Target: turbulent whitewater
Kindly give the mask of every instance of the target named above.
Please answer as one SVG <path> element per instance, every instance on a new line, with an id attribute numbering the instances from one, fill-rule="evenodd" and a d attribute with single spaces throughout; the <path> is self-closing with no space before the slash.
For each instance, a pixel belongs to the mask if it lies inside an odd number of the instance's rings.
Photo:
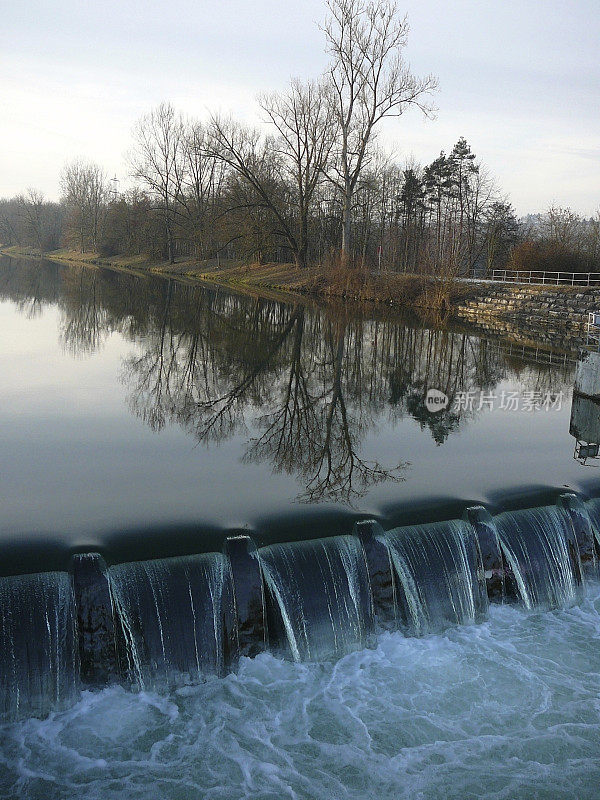
<path id="1" fill-rule="evenodd" d="M 600 729 L 600 586 L 592 585 L 581 607 L 531 615 L 515 605 L 492 605 L 488 621 L 476 626 L 450 627 L 444 633 L 415 638 L 396 632 L 379 634 L 375 648 L 352 652 L 337 662 L 296 663 L 265 653 L 253 659 L 243 658 L 236 674 L 170 692 L 133 694 L 120 687 L 86 693 L 71 710 L 1 728 L 0 797 L 113 800 L 205 798 L 209 800 L 309 798 L 462 800 L 472 797 L 594 800 L 598 797 Z"/>
<path id="2" fill-rule="evenodd" d="M 598 572 L 600 504 L 567 492 L 551 505 L 489 513 L 483 506 L 466 507 L 463 518 L 385 529 L 372 519 L 358 522 L 350 534 L 257 546 L 247 534 L 226 538 L 223 551 L 110 565 L 96 552 L 73 555 L 70 571 L 0 577 L 0 692 L 4 722 L 0 722 L 0 798 L 192 798 L 282 798 L 467 798 L 472 796 L 595 799 L 600 775 L 600 587 Z"/>

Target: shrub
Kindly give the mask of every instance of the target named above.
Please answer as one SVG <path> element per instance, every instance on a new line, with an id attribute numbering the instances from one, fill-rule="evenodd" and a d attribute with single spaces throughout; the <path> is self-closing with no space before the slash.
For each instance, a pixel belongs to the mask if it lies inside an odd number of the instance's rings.
<path id="1" fill-rule="evenodd" d="M 584 272 L 599 271 L 600 265 L 579 252 L 569 249 L 555 242 L 527 240 L 521 243 L 513 249 L 508 265 L 510 270 L 542 272 Z"/>

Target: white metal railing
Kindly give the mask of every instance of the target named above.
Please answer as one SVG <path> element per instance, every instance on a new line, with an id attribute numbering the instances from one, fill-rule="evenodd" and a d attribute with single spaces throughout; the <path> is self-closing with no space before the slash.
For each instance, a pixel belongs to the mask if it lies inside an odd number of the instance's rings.
<path id="1" fill-rule="evenodd" d="M 600 273 L 583 273 L 555 271 L 557 272 L 533 270 L 528 271 L 523 270 L 492 269 L 491 281 L 522 283 L 522 284 L 555 285 L 590 286 L 596 286 L 600 285 Z"/>
<path id="2" fill-rule="evenodd" d="M 496 350 L 506 356 L 518 358 L 526 362 L 534 362 L 538 364 L 549 365 L 553 365 L 566 367 L 577 363 L 577 357 L 576 353 L 572 353 L 547 349 L 532 345 L 526 345 L 509 342 L 495 342 Z"/>

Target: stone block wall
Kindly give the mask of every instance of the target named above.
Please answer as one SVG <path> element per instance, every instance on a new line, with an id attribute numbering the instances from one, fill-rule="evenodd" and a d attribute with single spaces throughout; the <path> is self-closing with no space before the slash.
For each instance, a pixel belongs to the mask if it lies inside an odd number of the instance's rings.
<path id="1" fill-rule="evenodd" d="M 575 348 L 585 344 L 587 337 L 588 312 L 600 311 L 600 288 L 529 286 L 510 284 L 483 283 L 468 299 L 457 300 L 452 307 L 454 317 L 473 323 L 496 334 L 514 335 L 518 333 L 520 339 L 530 334 L 532 339 L 554 346 L 567 346 Z"/>

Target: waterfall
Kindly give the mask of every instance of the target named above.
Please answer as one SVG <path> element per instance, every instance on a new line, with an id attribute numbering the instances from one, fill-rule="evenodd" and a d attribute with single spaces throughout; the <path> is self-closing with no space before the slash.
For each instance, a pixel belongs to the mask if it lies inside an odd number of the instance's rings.
<path id="1" fill-rule="evenodd" d="M 564 493 L 559 499 L 559 506 L 564 509 L 570 519 L 574 531 L 584 576 L 591 579 L 599 578 L 596 545 L 595 527 L 585 503 L 573 493 Z"/>
<path id="2" fill-rule="evenodd" d="M 573 493 L 564 493 L 553 506 L 503 512 L 493 517 L 481 506 L 466 508 L 464 519 L 400 527 L 386 532 L 374 521 L 362 520 L 354 527 L 355 535 L 273 544 L 257 549 L 249 536 L 228 537 L 223 552 L 128 563 L 108 567 L 98 553 L 75 554 L 69 571 L 0 577 L 0 715 L 11 717 L 43 713 L 71 704 L 80 687 L 100 687 L 125 679 L 141 690 L 198 681 L 210 674 L 224 675 L 242 655 L 256 655 L 268 646 L 299 661 L 335 658 L 370 644 L 376 608 L 379 623 L 402 627 L 408 634 L 423 635 L 457 624 L 478 622 L 487 615 L 488 599 L 518 598 L 527 609 L 550 609 L 572 605 L 584 597 L 584 573 L 597 578 L 600 522 L 600 499 L 583 502 Z"/>
<path id="3" fill-rule="evenodd" d="M 556 506 L 548 506 L 502 513 L 494 518 L 509 577 L 514 581 L 517 594 L 526 608 L 549 609 L 568 606 L 580 601 L 583 594 L 583 582 L 580 556 L 572 524 L 566 512 Z"/>
<path id="4" fill-rule="evenodd" d="M 595 540 L 596 553 L 600 561 L 600 499 L 596 498 L 587 501 L 585 505 L 591 521 L 592 532 Z"/>
<path id="5" fill-rule="evenodd" d="M 74 596 L 77 613 L 77 625 L 79 644 L 80 675 L 82 683 L 88 686 L 104 686 L 119 679 L 119 660 L 114 619 L 114 609 L 111 596 L 106 565 L 103 558 L 97 553 L 83 553 L 72 556 L 70 572 L 73 584 Z"/>
<path id="6" fill-rule="evenodd" d="M 73 595 L 69 575 L 61 571 L 0 578 L 0 712 L 11 718 L 23 715 L 43 715 L 53 709 L 65 707 L 75 700 L 79 691 L 78 662 Z"/>
<path id="7" fill-rule="evenodd" d="M 198 681 L 208 674 L 223 674 L 236 651 L 235 632 L 232 625 L 233 607 L 228 562 L 222 554 L 213 553 L 202 555 L 121 564 L 109 568 L 108 575 L 118 623 L 121 629 L 124 669 L 131 681 L 142 690 L 155 685 Z"/>
<path id="8" fill-rule="evenodd" d="M 271 545 L 259 549 L 258 554 L 266 585 L 270 640 L 288 650 L 294 660 L 321 660 L 338 657 L 352 650 L 365 647 L 373 624 L 372 601 L 364 552 L 358 538 L 351 536 L 340 536 L 327 539 Z"/>
<path id="9" fill-rule="evenodd" d="M 452 624 L 476 622 L 485 617 L 488 607 L 484 572 L 476 536 L 472 527 L 464 521 L 452 520 L 444 522 L 410 526 L 391 530 L 378 537 L 388 548 L 393 566 L 397 601 L 397 618 L 411 634 L 421 635 L 442 629 Z"/>

